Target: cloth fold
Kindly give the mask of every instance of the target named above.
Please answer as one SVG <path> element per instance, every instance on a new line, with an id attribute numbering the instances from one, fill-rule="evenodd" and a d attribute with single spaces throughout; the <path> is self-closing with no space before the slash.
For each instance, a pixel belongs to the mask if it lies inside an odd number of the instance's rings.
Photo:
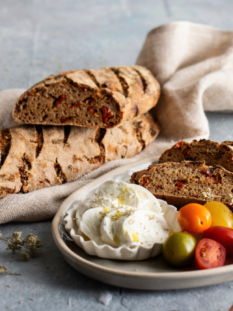
<path id="1" fill-rule="evenodd" d="M 233 32 L 227 31 L 221 31 L 207 26 L 195 24 L 187 22 L 176 22 L 153 29 L 150 33 L 149 33 L 136 63 L 149 68 L 162 85 L 163 89 L 162 95 L 158 104 L 153 111 L 161 125 L 161 135 L 169 139 L 179 140 L 185 137 L 189 138 L 193 137 L 204 138 L 208 137 L 209 133 L 208 122 L 204 113 L 204 109 L 208 111 L 223 110 L 233 111 L 233 105 L 232 97 L 233 93 L 232 85 L 233 79 Z"/>
<path id="2" fill-rule="evenodd" d="M 190 141 L 194 139 L 208 138 L 209 132 L 208 122 L 205 115 L 204 110 L 213 111 L 233 111 L 233 90 L 232 86 L 233 80 L 233 32 L 217 30 L 207 26 L 183 22 L 175 22 L 153 29 L 148 35 L 137 60 L 137 64 L 147 67 L 159 81 L 162 87 L 162 93 L 158 104 L 152 111 L 155 117 L 159 122 L 161 129 L 159 137 L 142 152 L 131 159 L 123 159 L 110 162 L 74 182 L 39 190 L 25 194 L 16 194 L 0 199 L 0 223 L 5 223 L 11 221 L 38 221 L 52 218 L 65 198 L 80 187 L 101 175 L 117 167 L 134 162 L 147 157 L 160 155 L 166 149 L 179 140 L 185 140 Z M 25 90 L 19 89 L 0 91 L 0 128 L 5 128 L 16 125 L 11 116 L 14 105 L 17 99 Z"/>

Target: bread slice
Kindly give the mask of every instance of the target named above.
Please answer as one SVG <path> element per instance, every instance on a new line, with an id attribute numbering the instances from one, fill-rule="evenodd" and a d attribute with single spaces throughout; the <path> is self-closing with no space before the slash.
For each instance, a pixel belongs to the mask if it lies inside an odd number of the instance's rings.
<path id="1" fill-rule="evenodd" d="M 203 140 L 205 139 L 199 141 L 195 140 L 190 143 L 183 141 L 179 142 L 169 149 L 167 150 L 160 156 L 159 163 L 172 162 L 180 162 L 184 160 L 197 161 L 205 161 L 206 165 L 219 165 L 223 167 L 228 170 L 233 172 L 233 142 L 229 141 L 225 141 L 220 144 L 216 142 L 209 140 Z"/>
<path id="2" fill-rule="evenodd" d="M 99 167 L 103 164 L 112 160 L 131 157 L 138 153 L 155 139 L 159 132 L 158 126 L 150 114 L 146 114 L 138 117 L 113 129 L 99 129 L 85 128 L 73 126 L 35 126 L 25 125 L 0 131 L 0 198 L 13 193 L 27 192 L 46 187 L 62 184 L 76 179 Z"/>
<path id="3" fill-rule="evenodd" d="M 152 165 L 146 170 L 139 171 L 134 173 L 131 178 L 131 182 L 142 186 L 149 190 L 153 195 L 168 202 L 168 204 L 172 204 L 179 207 L 189 203 L 194 203 L 205 204 L 207 201 L 212 200 L 219 201 L 227 205 L 233 212 L 233 174 L 220 166 L 208 166 L 203 162 L 182 161 L 184 162 L 174 162 Z"/>
<path id="4" fill-rule="evenodd" d="M 24 93 L 18 100 L 14 109 L 13 114 L 14 120 L 20 123 L 33 124 L 60 125 L 73 125 L 85 127 L 100 128 L 111 128 L 147 112 L 156 105 L 160 94 L 160 88 L 159 84 L 150 71 L 143 67 L 139 66 L 126 66 L 124 67 L 112 67 L 89 70 L 82 70 L 70 71 L 61 73 L 56 76 L 50 76 L 34 86 Z"/>

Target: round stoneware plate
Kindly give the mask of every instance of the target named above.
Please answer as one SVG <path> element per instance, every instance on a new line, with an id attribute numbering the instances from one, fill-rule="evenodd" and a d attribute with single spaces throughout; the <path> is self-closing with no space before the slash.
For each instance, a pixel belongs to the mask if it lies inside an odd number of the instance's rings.
<path id="1" fill-rule="evenodd" d="M 122 180 L 128 182 L 133 172 L 147 168 L 151 164 L 156 164 L 159 157 L 155 157 L 139 161 L 116 169 L 111 171 L 79 189 L 69 196 L 61 205 L 52 223 L 52 231 L 55 242 L 67 262 L 78 271 L 90 277 L 109 284 L 122 287 L 147 290 L 166 290 L 198 287 L 220 283 L 227 281 L 233 280 L 233 260 L 228 259 L 224 267 L 207 270 L 195 270 L 194 265 L 185 269 L 176 269 L 171 267 L 164 262 L 162 255 L 147 260 L 139 261 L 120 261 L 100 258 L 88 255 L 71 240 L 64 228 L 64 224 L 63 219 L 66 212 L 75 200 L 82 200 L 87 193 L 107 180 L 113 179 Z"/>

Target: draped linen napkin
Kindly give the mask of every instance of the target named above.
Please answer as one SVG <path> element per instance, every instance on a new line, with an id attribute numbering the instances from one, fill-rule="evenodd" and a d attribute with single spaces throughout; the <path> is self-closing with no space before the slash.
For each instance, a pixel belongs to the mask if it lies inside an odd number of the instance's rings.
<path id="1" fill-rule="evenodd" d="M 208 122 L 205 115 L 204 110 L 213 111 L 223 110 L 228 111 L 233 111 L 233 32 L 217 30 L 207 26 L 184 22 L 175 22 L 153 29 L 148 35 L 137 60 L 137 64 L 147 67 L 159 81 L 162 87 L 162 94 L 158 104 L 152 111 L 154 115 L 159 122 L 161 129 L 159 137 L 143 151 L 131 159 L 122 159 L 110 162 L 74 182 L 38 190 L 27 194 L 14 194 L 0 199 L 0 223 L 5 223 L 11 221 L 38 221 L 48 219 L 53 217 L 63 200 L 74 191 L 101 175 L 117 167 L 143 159 L 147 157 L 159 155 L 177 141 L 183 139 L 189 141 L 193 139 L 208 138 L 209 132 Z M 16 125 L 11 116 L 13 108 L 17 99 L 25 90 L 21 89 L 14 89 L 0 92 L 0 129 Z"/>

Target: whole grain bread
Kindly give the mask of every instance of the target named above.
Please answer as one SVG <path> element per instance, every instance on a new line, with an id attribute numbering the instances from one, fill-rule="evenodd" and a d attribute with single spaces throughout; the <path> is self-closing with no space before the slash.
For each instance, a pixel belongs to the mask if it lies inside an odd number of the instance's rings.
<path id="1" fill-rule="evenodd" d="M 151 115 L 148 113 L 128 122 L 122 124 L 112 129 L 105 129 L 85 128 L 73 126 L 57 126 L 25 125 L 7 129 L 0 131 L 0 197 L 19 192 L 27 192 L 46 187 L 62 184 L 76 179 L 99 167 L 103 164 L 111 160 L 122 158 L 130 158 L 139 152 L 154 140 L 159 132 L 158 126 Z"/>
<path id="2" fill-rule="evenodd" d="M 13 112 L 13 116 L 14 120 L 20 123 L 33 124 L 58 125 L 73 125 L 85 127 L 100 128 L 111 128 L 146 113 L 157 104 L 160 93 L 160 88 L 159 84 L 150 71 L 143 67 L 139 66 L 127 66 L 123 67 L 111 67 L 88 70 L 80 70 L 64 72 L 55 76 L 53 75 L 36 84 L 28 90 L 18 99 Z"/>
<path id="3" fill-rule="evenodd" d="M 136 172 L 131 176 L 130 182 L 136 184 L 143 186 L 147 189 L 156 197 L 164 200 L 168 203 L 179 207 L 189 203 L 194 203 L 205 204 L 207 201 L 212 200 L 219 201 L 227 205 L 233 212 L 233 173 L 228 171 L 220 166 L 207 166 L 204 161 L 195 162 L 189 161 L 180 162 L 174 162 L 158 164 L 149 166 L 147 170 Z"/>
<path id="4" fill-rule="evenodd" d="M 233 172 L 233 141 L 225 141 L 220 144 L 216 142 L 209 140 L 203 140 L 205 139 L 199 141 L 195 140 L 190 143 L 183 141 L 179 142 L 169 149 L 162 154 L 159 159 L 159 163 L 172 162 L 180 162 L 184 160 L 193 161 L 204 161 L 208 165 L 219 165 L 223 167 L 228 170 Z"/>

